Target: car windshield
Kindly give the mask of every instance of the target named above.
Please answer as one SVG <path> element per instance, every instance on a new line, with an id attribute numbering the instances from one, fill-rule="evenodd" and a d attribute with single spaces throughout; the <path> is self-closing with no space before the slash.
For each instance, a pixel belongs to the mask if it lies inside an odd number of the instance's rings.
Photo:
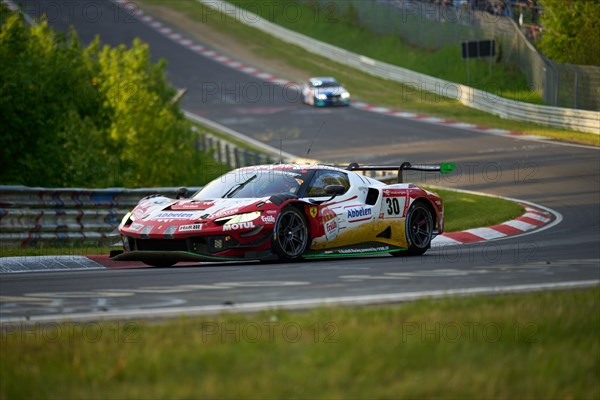
<path id="1" fill-rule="evenodd" d="M 337 81 L 333 80 L 326 80 L 322 81 L 313 81 L 313 86 L 316 87 L 320 88 L 335 87 L 339 86 L 339 84 Z"/>
<path id="2" fill-rule="evenodd" d="M 226 197 L 229 198 L 260 198 L 282 193 L 297 194 L 309 174 L 309 170 L 297 170 L 293 169 L 279 170 L 272 168 L 244 168 L 232 171 L 214 180 L 208 184 L 193 197 L 195 199 L 213 199 Z"/>

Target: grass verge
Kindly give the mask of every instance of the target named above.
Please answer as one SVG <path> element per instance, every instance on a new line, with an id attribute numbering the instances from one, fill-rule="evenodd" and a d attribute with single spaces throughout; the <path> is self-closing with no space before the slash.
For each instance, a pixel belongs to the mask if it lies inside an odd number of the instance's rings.
<path id="1" fill-rule="evenodd" d="M 212 398 L 260 399 L 283 398 L 293 399 L 372 398 L 566 398 L 597 399 L 600 395 L 600 338 L 600 288 L 588 290 L 427 300 L 376 308 L 322 308 L 300 313 L 273 311 L 252 315 L 225 314 L 213 317 L 186 318 L 157 322 L 122 322 L 76 323 L 24 326 L 20 324 L 3 324 L 1 337 L 0 398 Z"/>
<path id="2" fill-rule="evenodd" d="M 261 60 L 261 67 L 266 69 L 279 68 L 279 71 L 272 71 L 290 79 L 294 79 L 285 73 L 288 69 L 302 70 L 304 77 L 330 75 L 334 76 L 346 86 L 353 95 L 353 99 L 396 109 L 425 114 L 468 123 L 536 135 L 569 142 L 600 146 L 600 136 L 592 134 L 549 127 L 520 121 L 508 120 L 464 106 L 454 100 L 393 81 L 378 78 L 329 60 L 282 41 L 257 29 L 237 22 L 230 16 L 208 9 L 195 1 L 183 0 L 144 0 L 141 4 L 143 9 L 159 18 L 185 31 L 181 26 L 181 18 L 188 18 L 196 24 L 203 24 L 241 44 Z M 181 13 L 176 17 L 170 17 L 160 12 L 162 6 Z"/>
<path id="3" fill-rule="evenodd" d="M 499 198 L 477 195 L 438 188 L 429 189 L 439 194 L 444 201 L 445 232 L 449 232 L 460 231 L 468 229 L 495 225 L 516 218 L 524 213 L 524 208 L 520 205 L 512 201 Z"/>
<path id="4" fill-rule="evenodd" d="M 42 244 L 37 247 L 6 247 L 4 245 L 0 247 L 0 257 L 14 257 L 37 256 L 80 256 L 104 254 L 109 254 L 111 250 L 120 249 L 120 247 L 114 246 L 83 245 L 61 246 L 53 244 Z M 115 242 L 120 239 L 115 238 Z"/>

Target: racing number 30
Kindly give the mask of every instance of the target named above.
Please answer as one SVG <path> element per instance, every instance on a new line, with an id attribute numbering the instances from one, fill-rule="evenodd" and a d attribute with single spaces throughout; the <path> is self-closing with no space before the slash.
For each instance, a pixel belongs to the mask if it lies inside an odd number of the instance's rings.
<path id="1" fill-rule="evenodd" d="M 397 198 L 386 198 L 387 210 L 387 214 L 390 215 L 399 215 L 400 213 L 400 206 L 399 202 Z"/>

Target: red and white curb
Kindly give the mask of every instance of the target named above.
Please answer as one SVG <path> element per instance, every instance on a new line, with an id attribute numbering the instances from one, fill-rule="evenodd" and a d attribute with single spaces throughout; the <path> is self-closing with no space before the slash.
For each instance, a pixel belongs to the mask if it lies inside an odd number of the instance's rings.
<path id="1" fill-rule="evenodd" d="M 221 64 L 246 74 L 274 84 L 282 86 L 287 90 L 300 90 L 300 84 L 275 76 L 270 73 L 248 65 L 224 55 L 212 49 L 207 48 L 182 34 L 177 32 L 170 27 L 141 10 L 137 4 L 126 0 L 114 0 L 114 2 L 128 11 L 130 15 L 135 17 L 152 28 L 159 33 L 166 37 L 198 54 L 206 57 Z M 362 110 L 387 115 L 393 117 L 426 123 L 499 136 L 516 137 L 520 139 L 537 140 L 548 139 L 540 136 L 528 135 L 520 132 L 501 129 L 496 129 L 474 124 L 461 122 L 420 114 L 400 111 L 384 107 L 380 107 L 361 102 L 352 102 L 350 106 Z"/>
<path id="2" fill-rule="evenodd" d="M 464 231 L 443 233 L 432 240 L 432 248 L 456 245 L 475 243 L 504 238 L 536 232 L 554 226 L 562 221 L 562 216 L 557 212 L 535 204 L 521 202 L 524 207 L 526 212 L 521 216 L 509 221 L 500 224 L 487 227 L 469 229 Z"/>

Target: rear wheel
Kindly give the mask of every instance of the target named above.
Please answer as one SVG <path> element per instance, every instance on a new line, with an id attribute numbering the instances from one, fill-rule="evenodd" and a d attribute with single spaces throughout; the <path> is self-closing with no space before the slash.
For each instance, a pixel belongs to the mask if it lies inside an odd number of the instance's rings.
<path id="1" fill-rule="evenodd" d="M 407 214 L 406 223 L 406 236 L 408 244 L 408 248 L 406 251 L 390 253 L 393 255 L 398 256 L 408 255 L 409 256 L 418 256 L 424 254 L 430 247 L 433 234 L 433 218 L 429 209 L 426 205 L 421 202 L 415 202 L 410 208 Z"/>
<path id="2" fill-rule="evenodd" d="M 278 255 L 280 259 L 289 261 L 300 259 L 308 246 L 309 236 L 306 220 L 303 214 L 294 207 L 288 206 L 282 210 L 277 219 L 274 227 L 272 239 L 272 250 Z"/>

